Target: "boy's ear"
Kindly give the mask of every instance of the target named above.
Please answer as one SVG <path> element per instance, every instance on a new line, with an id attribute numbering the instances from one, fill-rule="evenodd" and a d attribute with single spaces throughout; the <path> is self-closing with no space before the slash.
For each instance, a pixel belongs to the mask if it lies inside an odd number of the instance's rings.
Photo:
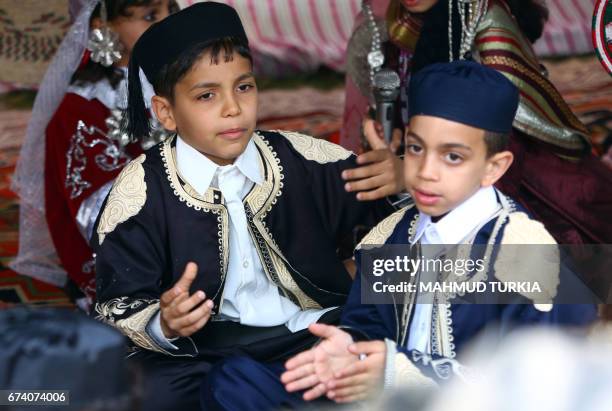
<path id="1" fill-rule="evenodd" d="M 154 95 L 151 101 L 153 110 L 158 120 L 163 127 L 167 130 L 172 131 L 176 131 L 176 123 L 174 119 L 171 102 L 166 98 L 158 95 Z"/>
<path id="2" fill-rule="evenodd" d="M 513 156 L 512 152 L 508 151 L 503 151 L 495 154 L 490 157 L 485 161 L 487 161 L 485 174 L 481 181 L 481 186 L 484 187 L 492 186 L 494 184 L 503 176 L 513 162 Z"/>

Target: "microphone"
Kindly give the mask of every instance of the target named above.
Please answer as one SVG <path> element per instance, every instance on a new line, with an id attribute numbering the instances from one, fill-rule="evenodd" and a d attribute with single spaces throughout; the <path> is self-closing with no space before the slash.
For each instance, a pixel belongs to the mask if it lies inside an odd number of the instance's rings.
<path id="1" fill-rule="evenodd" d="M 374 75 L 373 82 L 373 92 L 376 104 L 377 121 L 382 125 L 384 138 L 387 144 L 390 144 L 393 130 L 393 122 L 395 110 L 395 103 L 399 95 L 400 89 L 400 78 L 396 72 L 387 68 L 383 68 Z"/>

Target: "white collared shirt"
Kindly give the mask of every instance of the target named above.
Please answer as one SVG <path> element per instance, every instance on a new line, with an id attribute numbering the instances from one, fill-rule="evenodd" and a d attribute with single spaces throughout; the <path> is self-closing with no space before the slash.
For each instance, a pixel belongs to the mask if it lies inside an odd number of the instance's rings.
<path id="1" fill-rule="evenodd" d="M 420 212 L 414 236 L 411 240 L 411 245 L 419 241 L 424 245 L 439 244 L 450 245 L 461 244 L 476 230 L 488 222 L 498 211 L 501 207 L 497 200 L 495 189 L 491 186 L 482 188 L 434 224 L 430 215 Z M 418 350 L 425 353 L 431 353 L 430 337 L 432 314 L 432 304 L 420 304 L 415 304 L 413 318 L 411 322 L 408 336 L 407 348 Z"/>
<path id="2" fill-rule="evenodd" d="M 228 268 L 219 315 L 221 319 L 236 321 L 246 325 L 267 327 L 285 324 L 291 332 L 302 330 L 318 320 L 324 313 L 334 308 L 302 310 L 290 300 L 282 295 L 276 285 L 267 278 L 248 230 L 247 218 L 243 203 L 244 198 L 255 184 L 262 184 L 264 180 L 262 166 L 257 149 L 253 140 L 248 143 L 244 151 L 231 165 L 219 166 L 177 136 L 176 149 L 177 168 L 182 178 L 202 196 L 211 185 L 219 189 L 224 197 L 230 220 L 229 237 L 229 259 Z M 149 331 L 158 342 L 163 337 L 158 314 Z"/>

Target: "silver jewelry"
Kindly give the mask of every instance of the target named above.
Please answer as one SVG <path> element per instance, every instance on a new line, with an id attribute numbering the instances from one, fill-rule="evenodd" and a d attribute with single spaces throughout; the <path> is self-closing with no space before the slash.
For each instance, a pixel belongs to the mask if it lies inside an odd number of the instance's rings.
<path id="1" fill-rule="evenodd" d="M 129 136 L 122 126 L 126 115 L 126 110 L 113 109 L 110 116 L 104 121 L 108 128 L 107 137 L 111 140 L 115 141 L 121 150 L 127 145 L 136 141 L 136 139 Z M 143 136 L 140 140 L 141 149 L 146 150 L 161 142 L 166 140 L 172 133 L 168 132 L 155 118 L 151 118 L 150 122 L 151 126 L 151 133 L 147 136 Z"/>
<path id="2" fill-rule="evenodd" d="M 110 139 L 116 141 L 120 147 L 124 147 L 133 141 L 132 140 L 127 132 L 122 129 L 122 124 L 124 120 L 125 115 L 123 110 L 117 109 L 111 109 L 111 114 L 107 119 L 106 117 L 105 123 L 108 128 L 107 135 Z"/>
<path id="3" fill-rule="evenodd" d="M 153 116 L 150 121 L 151 125 L 151 131 L 149 135 L 142 138 L 141 142 L 141 146 L 144 151 L 150 148 L 165 140 L 174 134 L 166 130 Z"/>
<path id="4" fill-rule="evenodd" d="M 453 55 L 453 32 L 452 27 L 453 5 L 453 0 L 448 0 L 448 32 L 449 54 L 449 62 L 452 62 L 454 60 Z"/>
<path id="5" fill-rule="evenodd" d="M 461 34 L 458 60 L 463 60 L 471 49 L 473 41 L 476 35 L 478 26 L 482 18 L 486 13 L 488 6 L 488 0 L 457 0 L 457 4 L 461 23 Z M 448 0 L 449 13 L 448 22 L 449 56 L 449 61 L 454 61 L 452 31 L 453 4 L 453 0 Z"/>
<path id="6" fill-rule="evenodd" d="M 105 0 L 101 1 L 101 2 L 100 16 L 102 23 L 102 27 L 100 28 L 93 29 L 90 33 L 87 49 L 91 51 L 91 60 L 104 66 L 109 67 L 122 58 L 121 52 L 122 48 L 118 38 L 118 35 L 107 26 L 107 14 Z"/>
<path id="7" fill-rule="evenodd" d="M 378 72 L 384 63 L 384 56 L 381 45 L 381 35 L 375 20 L 371 5 L 369 0 L 363 0 L 362 7 L 365 13 L 372 32 L 371 49 L 367 56 L 368 64 L 370 68 L 370 84 L 374 84 L 374 76 L 376 72 Z"/>

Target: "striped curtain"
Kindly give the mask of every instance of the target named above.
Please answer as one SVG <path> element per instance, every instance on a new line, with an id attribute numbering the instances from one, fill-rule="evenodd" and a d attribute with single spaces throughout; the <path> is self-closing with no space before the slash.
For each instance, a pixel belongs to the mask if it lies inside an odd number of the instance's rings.
<path id="1" fill-rule="evenodd" d="M 352 30 L 355 17 L 361 9 L 361 0 L 214 0 L 228 4 L 236 8 L 244 24 L 254 52 L 256 71 L 261 74 L 276 76 L 312 71 L 322 64 L 337 70 L 343 70 L 345 59 L 345 49 Z M 565 56 L 593 52 L 591 37 L 591 23 L 595 0 L 546 0 L 550 16 L 543 35 L 535 45 L 535 51 L 540 56 Z M 192 4 L 198 0 L 178 0 L 183 7 Z"/>
<path id="2" fill-rule="evenodd" d="M 346 46 L 352 31 L 355 17 L 361 9 L 361 0 L 214 0 L 230 5 L 238 11 L 248 36 L 255 60 L 255 70 L 260 74 L 275 76 L 289 75 L 298 72 L 306 72 L 316 70 L 321 64 L 342 72 L 344 68 Z M 193 0 L 178 0 L 182 7 L 197 2 Z"/>
<path id="3" fill-rule="evenodd" d="M 546 26 L 542 37 L 538 40 L 534 46 L 536 53 L 540 56 L 564 56 L 589 53 L 594 51 L 591 38 L 592 19 L 595 0 L 546 0 L 546 4 L 549 10 L 549 20 Z"/>

